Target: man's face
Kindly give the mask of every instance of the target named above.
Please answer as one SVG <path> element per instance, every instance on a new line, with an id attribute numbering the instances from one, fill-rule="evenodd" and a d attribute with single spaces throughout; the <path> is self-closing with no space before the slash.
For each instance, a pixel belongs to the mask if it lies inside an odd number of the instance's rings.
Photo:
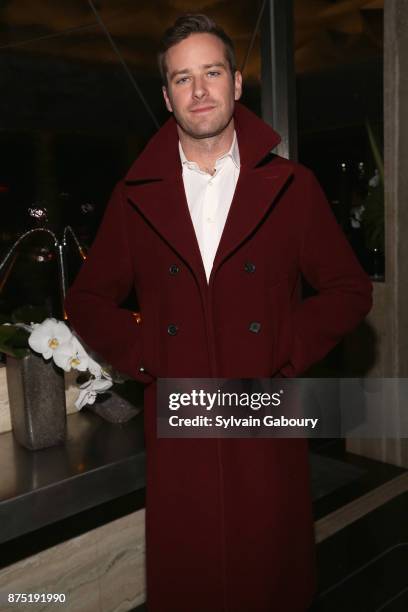
<path id="1" fill-rule="evenodd" d="M 209 138 L 220 133 L 227 127 L 231 120 L 234 108 L 234 101 L 240 98 L 242 90 L 242 76 L 237 70 L 233 78 L 226 58 L 224 44 L 217 36 L 206 33 L 192 35 L 170 48 L 166 54 L 167 78 L 167 87 L 163 87 L 163 93 L 167 109 L 173 113 L 179 127 L 190 136 L 198 139 Z"/>

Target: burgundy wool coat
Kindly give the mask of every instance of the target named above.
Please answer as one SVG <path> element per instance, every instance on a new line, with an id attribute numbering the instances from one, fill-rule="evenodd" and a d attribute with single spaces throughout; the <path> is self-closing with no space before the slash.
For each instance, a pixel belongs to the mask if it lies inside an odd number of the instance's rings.
<path id="1" fill-rule="evenodd" d="M 305 612 L 315 592 L 314 541 L 307 444 L 305 439 L 173 439 L 156 438 L 156 377 L 245 377 L 298 376 L 317 361 L 362 320 L 371 307 L 371 285 L 345 239 L 313 174 L 301 165 L 269 153 L 281 139 L 271 128 L 240 104 L 235 105 L 235 122 L 241 161 L 240 176 L 208 284 L 183 189 L 176 125 L 172 117 L 156 134 L 114 191 L 91 251 L 67 297 L 66 308 L 70 322 L 86 343 L 118 369 L 145 384 L 145 436 L 147 461 L 146 534 L 147 607 L 149 612 Z M 141 322 L 119 305 L 134 286 L 140 303 Z M 299 287 L 301 274 L 318 294 L 301 302 Z M 249 328 L 254 321 L 261 324 L 256 334 Z"/>

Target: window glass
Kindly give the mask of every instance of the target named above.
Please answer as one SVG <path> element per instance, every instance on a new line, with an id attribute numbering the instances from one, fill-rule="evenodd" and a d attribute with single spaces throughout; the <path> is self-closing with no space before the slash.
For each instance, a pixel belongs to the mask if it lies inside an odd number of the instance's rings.
<path id="1" fill-rule="evenodd" d="M 297 96 L 297 116 L 299 160 L 314 171 L 324 188 L 337 218 L 363 266 L 375 281 L 384 280 L 384 199 L 383 176 L 383 1 L 337 0 L 296 0 L 295 5 L 295 61 Z"/>
<path id="2" fill-rule="evenodd" d="M 244 67 L 245 83 L 243 102 L 260 113 L 260 79 L 259 35 L 251 42 L 261 2 L 205 1 L 159 0 L 153 3 L 147 0 L 95 0 L 91 3 L 75 0 L 33 3 L 28 0 L 7 0 L 0 12 L 0 67 L 3 85 L 0 100 L 0 204 L 3 212 L 0 234 L 0 257 L 4 258 L 18 236 L 28 229 L 48 225 L 60 240 L 64 226 L 71 225 L 83 245 L 91 244 L 113 187 L 168 115 L 163 102 L 156 55 L 159 40 L 165 28 L 171 25 L 179 14 L 189 11 L 204 12 L 221 24 L 232 37 L 236 46 L 238 67 Z M 56 254 L 49 236 L 36 234 L 24 242 L 10 268 L 1 272 L 0 314 L 27 303 L 46 305 L 48 315 L 58 312 L 59 293 Z M 74 241 L 69 241 L 69 279 L 74 276 L 81 263 Z"/>

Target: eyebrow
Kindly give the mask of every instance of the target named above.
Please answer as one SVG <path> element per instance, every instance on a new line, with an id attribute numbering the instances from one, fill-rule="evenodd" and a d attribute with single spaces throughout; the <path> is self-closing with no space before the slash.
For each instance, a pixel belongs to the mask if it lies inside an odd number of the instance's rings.
<path id="1" fill-rule="evenodd" d="M 207 69 L 215 67 L 221 67 L 226 68 L 226 64 L 223 62 L 213 62 L 215 63 L 205 64 L 200 66 L 200 68 L 205 69 Z M 176 76 L 182 74 L 186 74 L 192 71 L 191 70 L 190 68 L 185 68 L 179 70 L 173 71 L 170 75 L 170 79 L 172 79 Z"/>

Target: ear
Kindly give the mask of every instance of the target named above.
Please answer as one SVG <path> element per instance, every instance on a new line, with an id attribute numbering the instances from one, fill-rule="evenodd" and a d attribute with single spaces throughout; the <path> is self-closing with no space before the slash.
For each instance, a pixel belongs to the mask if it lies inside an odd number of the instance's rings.
<path id="1" fill-rule="evenodd" d="M 167 92 L 167 88 L 164 86 L 162 86 L 162 91 L 163 95 L 167 110 L 170 112 L 174 112 L 173 111 L 171 104 L 170 99 Z"/>
<path id="2" fill-rule="evenodd" d="M 234 81 L 234 98 L 235 100 L 239 100 L 242 94 L 242 76 L 241 72 L 237 70 L 236 72 L 235 70 Z"/>

